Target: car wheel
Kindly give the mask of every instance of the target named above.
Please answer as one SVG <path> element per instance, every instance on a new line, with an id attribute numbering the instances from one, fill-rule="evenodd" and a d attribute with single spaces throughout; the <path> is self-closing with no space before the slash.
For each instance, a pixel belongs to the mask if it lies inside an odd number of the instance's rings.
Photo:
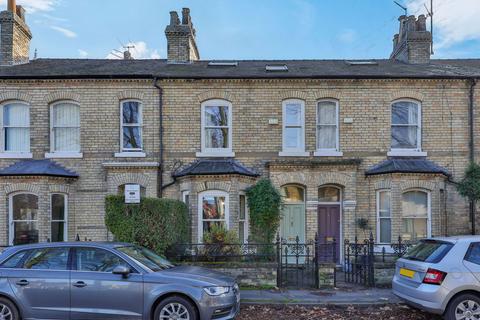
<path id="1" fill-rule="evenodd" d="M 159 305 L 155 308 L 154 319 L 157 320 L 197 320 L 197 315 L 195 307 L 190 301 L 180 296 L 171 296 L 161 301 Z"/>
<path id="2" fill-rule="evenodd" d="M 20 320 L 19 312 L 15 305 L 9 300 L 5 298 L 0 297 L 0 320 Z"/>
<path id="3" fill-rule="evenodd" d="M 480 319 L 480 299 L 478 296 L 471 294 L 462 294 L 452 300 L 449 304 L 445 314 L 445 320 L 475 320 Z"/>

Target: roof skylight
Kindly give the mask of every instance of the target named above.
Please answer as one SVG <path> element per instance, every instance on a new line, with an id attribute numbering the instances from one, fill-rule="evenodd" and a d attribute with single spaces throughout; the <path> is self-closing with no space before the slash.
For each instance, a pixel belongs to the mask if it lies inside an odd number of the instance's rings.
<path id="1" fill-rule="evenodd" d="M 210 61 L 208 64 L 208 66 L 226 67 L 234 67 L 238 66 L 238 62 L 234 61 Z"/>
<path id="2" fill-rule="evenodd" d="M 266 65 L 266 71 L 269 72 L 287 72 L 288 70 L 288 66 L 286 65 Z"/>

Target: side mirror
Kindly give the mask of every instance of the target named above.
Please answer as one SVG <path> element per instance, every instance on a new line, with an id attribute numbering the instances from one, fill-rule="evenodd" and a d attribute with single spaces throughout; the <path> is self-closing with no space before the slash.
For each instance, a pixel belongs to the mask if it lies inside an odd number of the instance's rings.
<path id="1" fill-rule="evenodd" d="M 131 272 L 130 268 L 127 267 L 122 265 L 118 265 L 120 266 L 116 266 L 113 270 L 112 273 L 118 275 L 122 275 L 123 277 L 127 277 Z"/>

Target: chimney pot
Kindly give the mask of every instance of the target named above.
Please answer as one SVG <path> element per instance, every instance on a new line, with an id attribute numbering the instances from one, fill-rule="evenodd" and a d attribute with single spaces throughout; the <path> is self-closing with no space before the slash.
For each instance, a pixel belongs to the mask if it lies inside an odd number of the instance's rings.
<path id="1" fill-rule="evenodd" d="M 20 17 L 22 21 L 25 21 L 25 10 L 21 5 L 17 5 L 16 8 L 16 14 Z"/>
<path id="2" fill-rule="evenodd" d="M 170 14 L 170 25 L 172 26 L 181 24 L 180 23 L 180 19 L 179 21 L 178 13 L 175 11 L 171 11 Z"/>
<path id="3" fill-rule="evenodd" d="M 17 8 L 16 4 L 16 0 L 8 0 L 8 11 L 16 13 L 17 9 L 15 8 Z"/>
<path id="4" fill-rule="evenodd" d="M 190 9 L 188 8 L 183 8 L 182 11 L 182 24 L 186 25 L 190 25 L 191 24 Z"/>
<path id="5" fill-rule="evenodd" d="M 416 25 L 416 30 L 419 31 L 426 31 L 426 16 L 422 14 L 423 15 L 418 16 L 417 22 Z"/>

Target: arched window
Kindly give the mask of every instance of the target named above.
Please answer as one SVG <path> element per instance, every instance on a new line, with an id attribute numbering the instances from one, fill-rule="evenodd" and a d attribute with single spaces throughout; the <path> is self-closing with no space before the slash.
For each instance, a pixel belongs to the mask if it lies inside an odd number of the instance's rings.
<path id="1" fill-rule="evenodd" d="M 80 152 L 80 108 L 78 104 L 71 102 L 59 102 L 52 105 L 51 110 L 51 153 L 76 153 Z"/>
<path id="2" fill-rule="evenodd" d="M 298 155 L 299 156 L 308 156 L 309 154 L 305 152 L 305 103 L 303 100 L 295 99 L 289 99 L 282 102 L 283 115 L 283 147 L 280 156 Z"/>
<path id="3" fill-rule="evenodd" d="M 132 100 L 126 100 L 121 102 L 121 130 L 120 134 L 121 146 L 121 152 L 141 152 L 143 149 L 142 126 L 143 124 L 142 108 L 142 104 L 140 101 Z"/>
<path id="4" fill-rule="evenodd" d="M 405 240 L 416 240 L 428 237 L 430 236 L 430 194 L 420 190 L 411 190 L 402 194 L 402 213 L 403 227 L 402 238 Z"/>
<path id="5" fill-rule="evenodd" d="M 2 120 L 1 122 L 2 126 L 2 135 L 1 144 L 3 152 L 26 153 L 30 153 L 30 109 L 27 104 L 20 102 L 11 102 L 2 106 L 2 110 L 1 114 Z"/>
<path id="6" fill-rule="evenodd" d="M 28 193 L 18 193 L 10 195 L 9 200 L 9 245 L 15 245 L 33 243 L 39 242 L 38 215 L 38 196 Z"/>
<path id="7" fill-rule="evenodd" d="M 341 200 L 340 190 L 338 187 L 332 186 L 323 186 L 318 189 L 318 201 L 321 202 L 340 202 Z"/>
<path id="8" fill-rule="evenodd" d="M 300 186 L 296 185 L 286 185 L 281 188 L 281 192 L 283 199 L 285 203 L 297 203 L 304 202 L 305 198 L 304 188 Z"/>
<path id="9" fill-rule="evenodd" d="M 391 194 L 390 190 L 378 190 L 377 193 L 377 238 L 380 243 L 391 243 Z"/>
<path id="10" fill-rule="evenodd" d="M 232 104 L 226 100 L 214 99 L 203 102 L 201 106 L 201 127 L 201 149 L 203 155 L 218 156 L 232 156 Z"/>
<path id="11" fill-rule="evenodd" d="M 338 101 L 334 100 L 322 100 L 317 103 L 317 148 L 316 155 L 334 155 L 335 152 L 339 151 L 339 133 L 338 118 L 339 110 Z"/>
<path id="12" fill-rule="evenodd" d="M 402 151 L 421 151 L 421 106 L 418 102 L 411 100 L 402 100 L 400 101 L 395 101 L 391 107 L 391 149 L 394 150 L 396 149 Z"/>
<path id="13" fill-rule="evenodd" d="M 199 194 L 198 205 L 199 214 L 198 237 L 199 242 L 203 242 L 203 235 L 210 230 L 213 225 L 223 225 L 227 230 L 229 227 L 229 194 L 222 191 L 206 191 Z"/>

